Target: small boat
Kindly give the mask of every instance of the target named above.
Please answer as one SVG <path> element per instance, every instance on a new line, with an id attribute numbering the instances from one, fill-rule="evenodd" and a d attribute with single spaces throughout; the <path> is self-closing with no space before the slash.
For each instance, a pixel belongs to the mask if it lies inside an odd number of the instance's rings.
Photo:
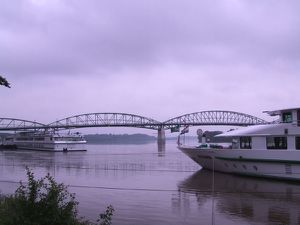
<path id="1" fill-rule="evenodd" d="M 86 151 L 86 146 L 85 148 L 86 141 L 84 138 L 84 136 L 77 132 L 78 133 L 61 134 L 54 132 L 46 131 L 41 132 L 21 132 L 5 137 L 2 142 L 2 145 L 5 149 L 5 146 L 14 146 L 18 149 L 36 150 L 45 151 Z"/>
<path id="2" fill-rule="evenodd" d="M 184 153 L 205 169 L 228 173 L 253 176 L 292 180 L 300 180 L 300 108 L 287 109 L 272 111 L 265 111 L 271 116 L 279 116 L 279 120 L 269 123 L 250 126 L 234 130 L 218 135 L 220 137 L 232 137 L 232 142 L 231 146 L 222 148 L 216 145 L 209 144 L 204 147 L 198 146 L 188 146 L 184 145 L 179 142 L 178 148 Z"/>

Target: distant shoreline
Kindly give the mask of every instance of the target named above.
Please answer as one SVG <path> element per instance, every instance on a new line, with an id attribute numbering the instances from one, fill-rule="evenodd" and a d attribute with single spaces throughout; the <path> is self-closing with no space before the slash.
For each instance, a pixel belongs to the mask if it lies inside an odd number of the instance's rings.
<path id="1" fill-rule="evenodd" d="M 152 136 L 144 134 L 88 134 L 83 136 L 86 138 L 88 144 L 143 144 L 147 143 L 156 142 L 157 138 L 154 136 Z"/>

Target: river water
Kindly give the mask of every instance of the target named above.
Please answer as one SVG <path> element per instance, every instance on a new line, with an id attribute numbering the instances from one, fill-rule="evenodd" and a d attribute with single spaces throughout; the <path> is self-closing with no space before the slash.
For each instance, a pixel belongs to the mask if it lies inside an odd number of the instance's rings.
<path id="1" fill-rule="evenodd" d="M 76 194 L 76 198 L 79 202 L 79 214 L 89 219 L 95 221 L 99 213 L 103 212 L 110 203 L 115 209 L 113 220 L 114 225 L 154 225 L 177 224 L 204 225 L 215 224 L 226 225 L 267 224 L 300 224 L 300 184 L 236 176 L 205 171 L 176 148 L 175 141 L 170 141 L 164 146 L 159 146 L 155 143 L 135 145 L 88 145 L 88 151 L 84 152 L 53 153 L 49 152 L 23 151 L 0 151 L 0 191 L 4 194 L 9 194 L 14 192 L 20 180 L 25 181 L 25 166 L 31 168 L 37 177 L 45 176 L 48 172 L 58 181 L 69 185 L 69 191 Z"/>

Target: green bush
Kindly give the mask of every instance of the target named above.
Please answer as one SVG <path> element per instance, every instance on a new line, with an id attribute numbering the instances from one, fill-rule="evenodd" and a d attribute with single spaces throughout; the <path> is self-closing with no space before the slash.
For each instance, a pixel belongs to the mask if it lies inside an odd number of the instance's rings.
<path id="1" fill-rule="evenodd" d="M 27 169 L 27 175 L 28 183 L 23 185 L 22 181 L 13 195 L 7 196 L 2 196 L 0 199 L 0 225 L 97 225 L 83 218 L 78 218 L 78 213 L 77 209 L 78 203 L 75 198 L 74 194 L 68 192 L 67 188 L 64 184 L 56 182 L 49 174 L 43 178 L 36 180 L 33 172 Z M 99 215 L 99 219 L 97 220 L 97 224 L 102 225 L 110 225 L 111 223 L 113 212 L 114 210 L 112 206 L 108 206 L 105 212 Z"/>

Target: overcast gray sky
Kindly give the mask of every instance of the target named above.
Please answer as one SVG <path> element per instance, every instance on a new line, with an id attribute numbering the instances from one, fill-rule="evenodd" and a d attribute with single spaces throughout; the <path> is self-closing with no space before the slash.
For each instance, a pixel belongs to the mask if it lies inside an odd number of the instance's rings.
<path id="1" fill-rule="evenodd" d="M 146 116 L 162 121 L 183 114 L 199 111 L 221 109 L 242 112 L 265 118 L 261 112 L 265 110 L 299 106 L 300 66 L 300 1 L 294 0 L 132 0 L 0 0 L 0 74 L 7 78 L 13 88 L 0 88 L 1 117 L 10 117 L 27 119 L 47 123 L 73 115 L 92 112 L 124 112 Z"/>

